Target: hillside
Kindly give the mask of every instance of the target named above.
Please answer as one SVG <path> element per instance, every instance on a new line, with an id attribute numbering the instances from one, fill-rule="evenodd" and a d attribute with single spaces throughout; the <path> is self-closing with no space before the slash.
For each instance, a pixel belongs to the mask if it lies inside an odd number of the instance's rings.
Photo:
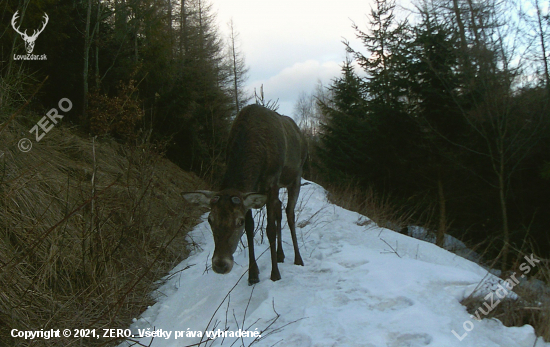
<path id="1" fill-rule="evenodd" d="M 154 282 L 187 256 L 185 234 L 196 222 L 200 212 L 183 206 L 180 192 L 205 185 L 195 176 L 185 172 L 165 158 L 156 146 L 145 143 L 130 146 L 122 145 L 107 137 L 93 138 L 62 127 L 53 128 L 38 142 L 28 134 L 28 128 L 12 122 L 0 135 L 0 280 L 0 345 L 27 346 L 30 341 L 12 337 L 11 330 L 36 331 L 55 329 L 98 329 L 129 324 L 131 318 L 143 311 L 152 302 L 148 294 L 154 287 Z M 103 344 L 106 340 L 72 339 L 32 340 L 32 346 L 67 346 L 77 342 L 87 346 Z M 27 153 L 18 148 L 19 139 L 29 136 L 32 146 Z M 32 120 L 37 115 L 24 115 Z"/>
<path id="2" fill-rule="evenodd" d="M 536 337 L 532 326 L 506 327 L 498 320 L 473 318 L 459 302 L 471 293 L 484 297 L 490 292 L 501 296 L 504 282 L 474 263 L 433 245 L 377 226 L 365 217 L 327 202 L 325 189 L 315 183 L 304 181 L 297 211 L 298 238 L 305 267 L 292 265 L 293 256 L 288 228 L 284 224 L 283 235 L 286 245 L 286 262 L 280 265 L 282 280 L 275 282 L 269 281 L 270 263 L 267 241 L 256 246 L 260 271 L 260 283 L 249 287 L 246 280 L 248 263 L 246 250 L 240 246 L 235 255 L 236 264 L 231 273 L 221 276 L 210 270 L 213 242 L 206 218 L 188 235 L 195 246 L 189 258 L 175 267 L 155 294 L 157 302 L 135 320 L 130 328 L 134 337 L 121 345 L 164 346 L 251 346 L 350 346 L 389 347 L 422 346 L 549 347 L 550 343 Z M 250 337 L 234 337 L 239 330 L 257 332 Z M 264 218 L 261 212 L 256 214 L 256 224 Z M 510 292 L 507 297 L 514 298 L 515 294 Z M 256 242 L 263 238 L 256 234 Z M 218 338 L 212 334 L 226 334 Z"/>

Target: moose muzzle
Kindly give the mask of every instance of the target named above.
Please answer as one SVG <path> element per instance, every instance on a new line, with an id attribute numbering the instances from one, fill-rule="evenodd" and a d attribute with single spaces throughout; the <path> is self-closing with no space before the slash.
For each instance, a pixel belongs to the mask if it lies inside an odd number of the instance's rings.
<path id="1" fill-rule="evenodd" d="M 232 256 L 228 257 L 219 257 L 215 255 L 214 255 L 212 259 L 212 268 L 216 273 L 221 274 L 225 274 L 229 273 L 232 269 L 234 263 L 233 258 Z"/>

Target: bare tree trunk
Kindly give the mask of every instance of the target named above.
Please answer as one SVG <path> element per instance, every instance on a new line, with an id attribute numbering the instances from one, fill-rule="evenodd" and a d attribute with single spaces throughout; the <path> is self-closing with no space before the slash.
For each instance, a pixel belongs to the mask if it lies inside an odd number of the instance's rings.
<path id="1" fill-rule="evenodd" d="M 436 239 L 436 245 L 443 248 L 445 238 L 447 222 L 446 221 L 446 201 L 444 192 L 444 188 L 440 170 L 438 177 L 438 185 L 439 207 L 439 227 Z"/>
<path id="2" fill-rule="evenodd" d="M 466 52 L 467 45 L 464 24 L 461 17 L 460 9 L 458 4 L 458 0 L 453 0 L 453 10 L 454 10 L 459 30 L 461 48 L 462 48 L 463 52 Z"/>
<path id="3" fill-rule="evenodd" d="M 233 70 L 232 72 L 234 92 L 235 103 L 236 109 L 236 113 L 238 114 L 240 110 L 239 99 L 238 76 L 237 57 L 235 43 L 235 36 L 233 22 L 231 19 L 230 24 L 230 41 L 231 39 L 230 45 Z"/>
<path id="4" fill-rule="evenodd" d="M 546 51 L 544 32 L 542 25 L 543 20 L 538 0 L 535 0 L 535 4 L 537 8 L 537 21 L 539 32 L 539 36 L 542 52 L 545 71 L 546 86 L 549 97 L 550 97 L 550 73 L 548 63 L 548 59 Z"/>
<path id="5" fill-rule="evenodd" d="M 182 60 L 184 56 L 188 47 L 187 38 L 187 15 L 185 5 L 185 0 L 181 0 L 180 15 L 180 57 Z"/>
<path id="6" fill-rule="evenodd" d="M 99 27 L 101 19 L 101 5 L 100 0 L 98 0 L 97 3 L 96 24 L 94 28 L 94 33 L 96 45 L 95 43 L 95 81 L 96 87 L 99 91 L 100 83 L 99 59 L 99 46 L 97 43 L 99 40 Z"/>
<path id="7" fill-rule="evenodd" d="M 143 19 L 142 14 L 140 8 L 140 1 L 133 1 L 132 4 L 131 9 L 133 12 L 134 17 L 133 20 L 133 26 L 132 31 L 133 29 L 134 53 L 134 57 L 136 64 L 139 60 L 139 49 L 138 40 L 141 22 Z"/>
<path id="8" fill-rule="evenodd" d="M 138 25 L 136 24 L 134 39 L 134 48 L 135 58 L 135 62 L 138 62 L 139 58 L 138 41 Z"/>
<path id="9" fill-rule="evenodd" d="M 462 53 L 460 57 L 463 67 L 463 71 L 469 76 L 468 72 L 470 68 L 469 64 L 467 43 L 464 23 L 462 19 L 460 8 L 457 0 L 453 0 L 453 8 L 457 22 L 459 30 L 460 41 L 460 45 Z"/>
<path id="10" fill-rule="evenodd" d="M 501 152 L 500 168 L 499 166 L 500 172 L 498 173 L 499 187 L 499 199 L 502 217 L 503 244 L 502 253 L 502 265 L 501 269 L 503 272 L 507 270 L 507 263 L 509 250 L 510 236 L 508 221 L 506 199 L 506 184 L 504 176 L 504 159 Z"/>
<path id="11" fill-rule="evenodd" d="M 89 53 L 91 41 L 90 38 L 90 25 L 91 17 L 92 1 L 88 0 L 88 5 L 86 18 L 85 35 L 85 41 L 83 54 L 84 58 L 83 74 L 83 103 L 82 116 L 85 121 L 87 121 L 88 97 L 88 91 L 89 57 Z"/>
<path id="12" fill-rule="evenodd" d="M 475 10 L 473 5 L 472 0 L 468 0 L 469 10 L 470 8 L 470 14 L 472 26 L 472 30 L 474 34 L 474 38 L 476 46 L 480 46 L 479 32 L 478 27 L 476 21 Z"/>
<path id="13" fill-rule="evenodd" d="M 202 55 L 204 47 L 204 31 L 203 20 L 202 1 L 198 0 L 198 17 L 199 37 L 200 51 L 201 55 Z"/>
<path id="14" fill-rule="evenodd" d="M 173 58 L 173 47 L 174 47 L 173 43 L 173 39 L 172 20 L 172 4 L 171 0 L 168 0 L 168 24 L 169 24 L 168 28 L 169 32 L 170 50 L 170 60 L 174 59 Z"/>

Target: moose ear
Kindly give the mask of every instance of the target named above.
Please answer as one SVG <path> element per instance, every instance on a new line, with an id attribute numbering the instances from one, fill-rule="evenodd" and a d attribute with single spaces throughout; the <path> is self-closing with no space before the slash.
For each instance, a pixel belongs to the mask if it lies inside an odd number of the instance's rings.
<path id="1" fill-rule="evenodd" d="M 258 209 L 264 206 L 267 200 L 267 195 L 256 193 L 249 193 L 244 195 L 244 199 L 243 204 L 246 210 L 247 209 L 253 208 Z"/>
<path id="2" fill-rule="evenodd" d="M 182 195 L 184 199 L 191 203 L 200 205 L 202 207 L 209 207 L 211 201 L 215 194 L 215 193 L 211 191 L 199 190 L 201 191 L 189 192 L 183 192 Z"/>

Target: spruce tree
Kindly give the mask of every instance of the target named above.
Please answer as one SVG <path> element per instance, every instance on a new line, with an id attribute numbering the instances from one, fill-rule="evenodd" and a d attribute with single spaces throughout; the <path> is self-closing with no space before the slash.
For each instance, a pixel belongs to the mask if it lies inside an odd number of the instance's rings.
<path id="1" fill-rule="evenodd" d="M 337 183 L 342 183 L 351 177 L 360 177 L 365 170 L 368 160 L 366 147 L 367 141 L 365 137 L 367 124 L 366 120 L 367 112 L 365 82 L 354 72 L 351 60 L 347 59 L 342 67 L 342 76 L 334 80 L 329 88 L 332 95 L 330 103 L 319 101 L 319 105 L 324 119 L 321 123 L 321 144 L 319 150 L 319 154 L 323 167 L 321 168 L 330 182 Z"/>

